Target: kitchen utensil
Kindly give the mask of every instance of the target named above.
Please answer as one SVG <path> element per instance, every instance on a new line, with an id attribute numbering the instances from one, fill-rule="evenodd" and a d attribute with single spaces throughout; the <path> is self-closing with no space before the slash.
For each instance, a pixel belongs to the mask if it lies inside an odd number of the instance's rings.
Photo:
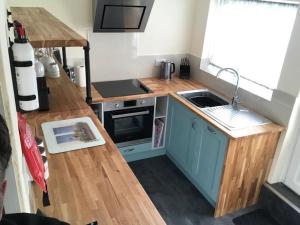
<path id="1" fill-rule="evenodd" d="M 40 58 L 41 63 L 45 66 L 43 67 L 47 69 L 46 70 L 48 69 L 48 65 L 51 63 L 55 63 L 55 61 L 52 57 L 48 55 L 45 55 Z"/>
<path id="2" fill-rule="evenodd" d="M 71 67 L 69 70 L 69 76 L 72 82 L 75 83 L 76 83 L 76 82 L 75 78 L 76 80 L 75 72 L 75 67 Z"/>
<path id="3" fill-rule="evenodd" d="M 35 48 L 34 51 L 35 56 L 38 60 L 39 59 L 44 56 L 44 53 L 43 48 Z"/>
<path id="4" fill-rule="evenodd" d="M 36 76 L 39 77 L 44 77 L 45 75 L 45 69 L 43 64 L 37 59 L 35 59 L 35 68 Z"/>
<path id="5" fill-rule="evenodd" d="M 59 67 L 57 63 L 53 62 L 54 63 L 50 63 L 47 67 L 47 74 L 49 77 L 56 78 L 60 77 L 60 72 Z"/>
<path id="6" fill-rule="evenodd" d="M 180 73 L 179 77 L 182 79 L 189 79 L 190 77 L 190 63 L 188 58 L 182 58 L 181 60 L 180 69 Z"/>
<path id="7" fill-rule="evenodd" d="M 161 62 L 161 68 L 160 77 L 161 79 L 170 80 L 172 75 L 175 71 L 175 63 L 172 62 L 167 60 L 168 61 Z"/>
<path id="8" fill-rule="evenodd" d="M 56 47 L 53 51 L 53 55 L 57 60 L 60 64 L 62 64 L 62 60 L 60 52 L 61 51 L 57 48 Z"/>

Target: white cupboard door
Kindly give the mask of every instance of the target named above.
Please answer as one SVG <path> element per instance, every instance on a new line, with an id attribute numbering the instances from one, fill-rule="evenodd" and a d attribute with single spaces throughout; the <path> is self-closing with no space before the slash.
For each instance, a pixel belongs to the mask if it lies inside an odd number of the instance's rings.
<path id="1" fill-rule="evenodd" d="M 285 186 L 286 185 L 299 195 L 300 195 L 300 135 L 298 135 L 299 137 L 297 141 L 293 155 L 291 159 L 291 161 L 286 178 L 285 182 Z"/>

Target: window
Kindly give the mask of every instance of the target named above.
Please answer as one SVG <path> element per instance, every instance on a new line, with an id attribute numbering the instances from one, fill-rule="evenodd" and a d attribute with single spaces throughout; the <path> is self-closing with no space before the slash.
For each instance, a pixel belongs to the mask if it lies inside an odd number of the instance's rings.
<path id="1" fill-rule="evenodd" d="M 225 67 L 231 67 L 239 71 L 242 78 L 241 86 L 252 87 L 252 92 L 257 94 L 257 90 L 266 90 L 272 93 L 277 87 L 281 71 L 292 31 L 298 8 L 298 1 L 272 0 L 212 0 L 210 11 L 204 48 L 201 64 L 201 69 L 206 71 L 215 75 L 215 71 Z"/>

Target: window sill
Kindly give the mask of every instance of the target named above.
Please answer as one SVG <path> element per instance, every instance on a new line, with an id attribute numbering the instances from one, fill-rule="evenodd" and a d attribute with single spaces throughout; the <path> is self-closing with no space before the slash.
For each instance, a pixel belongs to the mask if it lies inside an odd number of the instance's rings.
<path id="1" fill-rule="evenodd" d="M 268 89 L 262 86 L 256 84 L 245 79 L 241 78 L 240 81 L 239 88 L 249 92 L 262 98 L 266 100 L 271 101 L 273 93 L 273 90 Z M 213 76 L 216 77 L 217 73 L 219 70 L 220 69 L 216 67 L 211 65 L 202 65 L 201 63 L 200 69 Z M 233 85 L 236 85 L 236 78 L 232 73 L 224 71 L 224 74 L 218 78 L 225 81 Z"/>

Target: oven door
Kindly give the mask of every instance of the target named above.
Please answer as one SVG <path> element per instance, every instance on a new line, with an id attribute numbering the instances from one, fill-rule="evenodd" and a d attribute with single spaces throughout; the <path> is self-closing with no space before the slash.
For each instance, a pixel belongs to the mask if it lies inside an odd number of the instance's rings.
<path id="1" fill-rule="evenodd" d="M 123 147 L 143 143 L 147 142 L 151 142 L 152 139 L 153 123 L 154 105 L 150 107 L 145 107 L 130 109 L 121 110 L 105 112 L 104 115 L 104 124 L 105 128 L 114 142 L 120 147 Z"/>

